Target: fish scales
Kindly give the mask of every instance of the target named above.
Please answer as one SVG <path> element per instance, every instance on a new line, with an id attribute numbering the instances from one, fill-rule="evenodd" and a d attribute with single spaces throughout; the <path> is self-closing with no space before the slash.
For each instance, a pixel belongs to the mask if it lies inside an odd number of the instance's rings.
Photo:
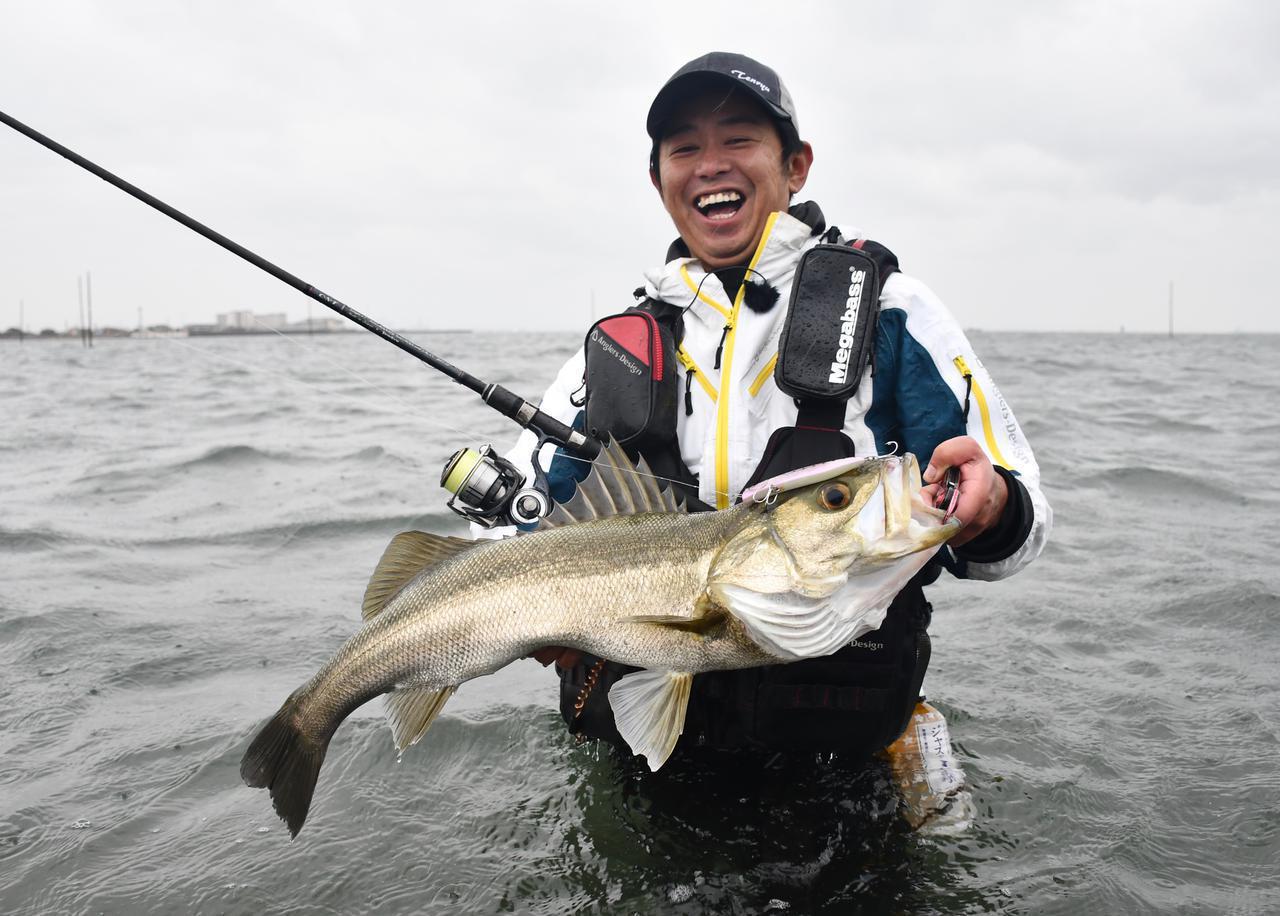
<path id="1" fill-rule="evenodd" d="M 366 595 L 366 622 L 307 684 L 295 691 L 252 743 L 241 766 L 247 784 L 270 788 L 273 802 L 293 833 L 302 827 L 329 737 L 351 711 L 374 697 L 386 693 L 396 745 L 402 749 L 420 738 L 458 684 L 494 671 L 542 646 L 568 646 L 643 669 L 614 683 L 608 696 L 621 734 L 656 769 L 673 750 L 682 730 L 691 677 L 697 672 L 754 666 L 828 654 L 879 623 L 891 598 L 956 527 L 919 500 L 919 472 L 913 456 L 898 459 L 851 459 L 820 467 L 767 499 L 709 513 L 651 512 L 596 518 L 501 541 L 468 542 L 416 532 L 399 535 L 387 549 Z M 606 454 L 615 473 L 628 459 L 616 447 Z M 583 488 L 606 470 L 598 463 Z"/>

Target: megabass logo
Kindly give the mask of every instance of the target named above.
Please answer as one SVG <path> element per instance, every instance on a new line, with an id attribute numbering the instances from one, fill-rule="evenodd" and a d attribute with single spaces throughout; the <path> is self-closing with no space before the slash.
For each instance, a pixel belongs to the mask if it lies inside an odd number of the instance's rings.
<path id="1" fill-rule="evenodd" d="M 840 334 L 836 354 L 830 368 L 829 384 L 842 384 L 846 382 L 854 339 L 854 334 L 861 302 L 864 282 L 866 274 L 865 270 L 855 267 L 850 267 L 850 283 L 848 289 L 845 311 L 840 318 Z"/>

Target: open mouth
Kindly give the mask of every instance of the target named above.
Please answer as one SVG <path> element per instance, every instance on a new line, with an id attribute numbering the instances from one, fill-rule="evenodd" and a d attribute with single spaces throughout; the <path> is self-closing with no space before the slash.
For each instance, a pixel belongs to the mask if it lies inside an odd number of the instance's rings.
<path id="1" fill-rule="evenodd" d="M 695 200 L 695 208 L 705 217 L 712 220 L 726 220 L 735 215 L 745 202 L 743 197 L 739 192 L 732 190 L 727 190 L 702 195 Z"/>

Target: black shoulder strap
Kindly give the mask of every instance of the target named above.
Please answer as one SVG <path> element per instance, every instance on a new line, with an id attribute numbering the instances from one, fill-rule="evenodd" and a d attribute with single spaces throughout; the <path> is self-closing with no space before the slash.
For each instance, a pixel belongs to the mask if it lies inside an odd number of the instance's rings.
<path id="1" fill-rule="evenodd" d="M 874 374 L 874 346 L 878 317 L 878 302 L 888 276 L 900 270 L 898 260 L 891 250 L 876 241 L 861 238 L 850 241 L 843 239 L 838 227 L 833 226 L 823 235 L 823 242 L 830 244 L 844 244 L 867 255 L 874 263 L 876 268 L 877 286 L 874 297 L 877 307 L 871 311 L 866 322 L 860 326 L 861 340 L 855 343 L 855 350 L 865 347 L 868 351 L 870 364 Z M 846 415 L 847 399 L 804 397 L 797 399 L 798 408 L 797 427 L 813 430 L 839 431 L 843 429 Z"/>
<path id="2" fill-rule="evenodd" d="M 823 303 L 806 316 L 789 310 L 780 341 L 775 377 L 779 390 L 796 398 L 798 413 L 795 426 L 775 429 L 745 487 L 787 471 L 824 461 L 854 456 L 854 442 L 843 432 L 848 402 L 867 363 L 874 367 L 873 359 L 880 293 L 885 279 L 899 269 L 896 257 L 884 245 L 864 239 L 846 242 L 835 227 L 825 232 L 822 241 L 826 246 L 848 245 L 860 251 L 873 265 L 877 281 L 872 295 L 861 299 L 867 307 L 857 310 L 866 320 L 846 318 L 844 300 L 832 301 L 838 298 L 822 294 Z M 845 320 L 855 323 L 856 329 L 850 328 L 848 354 L 867 354 L 866 361 L 849 355 L 848 374 L 838 377 L 830 357 L 833 328 L 844 332 Z M 832 282 L 848 282 L 849 274 L 824 276 L 820 270 L 809 279 L 819 287 Z M 784 371 L 783 350 L 789 345 L 801 372 Z M 793 308 L 796 303 L 797 287 L 793 281 Z M 790 335 L 793 319 L 797 330 L 794 338 Z M 818 360 L 809 354 L 828 353 Z"/>
<path id="3" fill-rule="evenodd" d="M 671 303 L 646 296 L 643 288 L 638 288 L 634 294 L 638 302 L 628 310 L 646 311 L 650 314 L 671 333 L 675 345 L 679 347 L 683 339 L 683 317 L 684 309 Z"/>

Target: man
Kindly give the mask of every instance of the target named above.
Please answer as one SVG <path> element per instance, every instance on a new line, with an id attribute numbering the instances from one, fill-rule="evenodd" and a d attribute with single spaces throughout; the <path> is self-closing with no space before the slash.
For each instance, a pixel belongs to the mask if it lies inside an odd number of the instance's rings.
<path id="1" fill-rule="evenodd" d="M 710 673 L 696 677 L 678 754 L 693 747 L 822 750 L 873 754 L 901 734 L 915 705 L 931 647 L 926 634 L 931 609 L 922 592 L 944 566 L 961 578 L 999 579 L 1014 573 L 1039 555 L 1051 525 L 1051 511 L 1038 487 L 1038 467 L 1016 421 L 955 320 L 928 288 L 898 270 L 893 254 L 873 243 L 855 243 L 878 254 L 884 273 L 873 358 L 854 393 L 817 425 L 773 377 L 798 260 L 818 243 L 853 244 L 860 236 L 847 224 L 831 227 L 813 202 L 792 206 L 792 198 L 804 187 L 815 155 L 800 137 L 793 102 L 773 70 L 740 54 L 711 53 L 682 67 L 661 89 L 649 110 L 650 178 L 679 234 L 662 267 L 647 272 L 640 307 L 663 319 L 675 334 L 685 384 L 675 426 L 680 476 L 708 507 L 725 508 L 749 484 L 784 470 L 841 455 L 910 452 L 927 459 L 925 499 L 936 500 L 947 468 L 959 470 L 959 490 L 953 511 L 964 527 L 942 554 L 895 599 L 882 626 L 830 657 L 746 671 Z M 629 668 L 551 647 L 535 655 L 544 665 L 555 659 L 562 683 L 562 711 L 572 731 L 618 741 L 606 697 L 608 687 Z M 582 354 L 568 362 L 542 400 L 542 409 L 570 423 L 583 421 L 575 396 L 583 384 Z M 558 454 L 549 468 L 554 496 L 568 498 L 582 465 Z M 530 455 L 535 441 L 526 434 L 510 457 Z"/>

